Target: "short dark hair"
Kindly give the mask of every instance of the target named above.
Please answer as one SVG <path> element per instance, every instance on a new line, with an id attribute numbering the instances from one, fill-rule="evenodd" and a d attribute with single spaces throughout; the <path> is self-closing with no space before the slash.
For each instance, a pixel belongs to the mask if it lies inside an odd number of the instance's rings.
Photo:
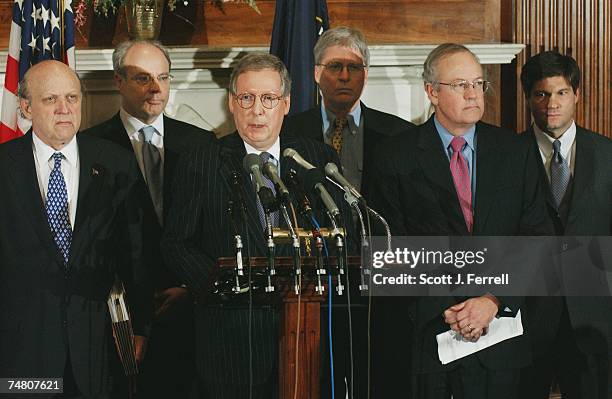
<path id="1" fill-rule="evenodd" d="M 525 97 L 529 98 L 533 87 L 536 82 L 549 77 L 562 76 L 570 83 L 575 94 L 580 84 L 580 70 L 576 61 L 571 56 L 563 55 L 556 51 L 545 51 L 532 57 L 523 65 L 521 73 L 521 81 Z"/>

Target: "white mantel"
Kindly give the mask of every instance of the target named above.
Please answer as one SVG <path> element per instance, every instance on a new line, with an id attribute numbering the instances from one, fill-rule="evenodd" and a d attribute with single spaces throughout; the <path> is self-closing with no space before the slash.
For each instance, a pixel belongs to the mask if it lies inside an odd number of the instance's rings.
<path id="1" fill-rule="evenodd" d="M 236 61 L 245 54 L 256 51 L 268 52 L 268 47 L 201 48 L 191 47 L 173 47 L 168 49 L 172 60 L 172 72 L 174 76 L 170 98 L 166 112 L 170 115 L 222 134 L 234 129 L 226 105 L 226 89 L 231 68 Z M 437 45 L 378 45 L 370 46 L 371 58 L 368 81 L 362 97 L 368 106 L 392 113 L 415 122 L 421 122 L 427 117 L 429 103 L 422 88 L 421 76 L 423 63 L 429 53 Z M 87 49 L 76 51 L 76 69 L 83 81 L 86 93 L 83 114 L 83 126 L 88 127 L 105 119 L 117 112 L 119 101 L 112 76 L 112 49 Z M 509 64 L 525 46 L 521 44 L 492 43 L 467 45 L 479 58 L 482 64 Z M 0 50 L 0 81 L 3 82 L 7 52 Z"/>

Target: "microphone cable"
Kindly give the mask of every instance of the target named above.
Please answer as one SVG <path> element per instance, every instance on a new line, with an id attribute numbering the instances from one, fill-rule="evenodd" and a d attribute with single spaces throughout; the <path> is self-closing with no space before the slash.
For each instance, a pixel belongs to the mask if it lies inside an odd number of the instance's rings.
<path id="1" fill-rule="evenodd" d="M 334 373 L 333 350 L 332 320 L 332 294 L 333 288 L 331 271 L 329 268 L 329 255 L 325 239 L 320 233 L 320 226 L 313 215 L 311 217 L 311 221 L 319 233 L 322 243 L 324 251 L 326 264 L 325 266 L 328 271 L 328 327 L 329 351 L 330 371 L 331 393 L 331 399 L 335 399 L 335 388 Z"/>

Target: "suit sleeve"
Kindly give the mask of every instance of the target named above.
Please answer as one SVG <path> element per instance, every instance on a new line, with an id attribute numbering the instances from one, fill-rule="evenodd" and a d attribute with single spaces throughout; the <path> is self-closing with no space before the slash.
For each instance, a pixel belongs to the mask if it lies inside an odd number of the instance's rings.
<path id="1" fill-rule="evenodd" d="M 212 160 L 217 158 L 212 149 L 218 147 L 213 145 L 208 147 L 203 146 L 183 156 L 176 168 L 173 185 L 174 199 L 168 215 L 162 240 L 162 251 L 166 263 L 172 267 L 177 275 L 190 289 L 198 297 L 209 290 L 211 278 L 215 264 L 215 257 L 205 251 L 204 244 L 205 239 L 213 240 L 213 237 L 203 237 L 205 212 L 207 205 L 208 189 L 213 186 L 210 181 L 216 175 Z"/>

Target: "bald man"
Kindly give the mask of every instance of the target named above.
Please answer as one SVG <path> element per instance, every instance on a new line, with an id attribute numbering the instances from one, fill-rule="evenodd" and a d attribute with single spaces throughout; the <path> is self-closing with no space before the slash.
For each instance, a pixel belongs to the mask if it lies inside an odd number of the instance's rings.
<path id="1" fill-rule="evenodd" d="M 118 385 L 116 376 L 118 361 L 111 335 L 107 298 L 116 275 L 123 280 L 130 301 L 133 327 L 136 335 L 137 356 L 141 358 L 144 339 L 151 317 L 148 307 L 152 296 L 143 265 L 155 262 L 143 236 L 150 227 L 145 224 L 145 215 L 153 211 L 133 157 L 126 151 L 112 143 L 91 137 L 77 135 L 81 120 L 82 91 L 78 75 L 58 61 L 44 61 L 30 68 L 19 87 L 21 113 L 32 122 L 32 128 L 23 136 L 0 146 L 0 183 L 3 193 L 0 197 L 0 336 L 0 377 L 64 378 L 64 398 L 112 398 Z"/>

